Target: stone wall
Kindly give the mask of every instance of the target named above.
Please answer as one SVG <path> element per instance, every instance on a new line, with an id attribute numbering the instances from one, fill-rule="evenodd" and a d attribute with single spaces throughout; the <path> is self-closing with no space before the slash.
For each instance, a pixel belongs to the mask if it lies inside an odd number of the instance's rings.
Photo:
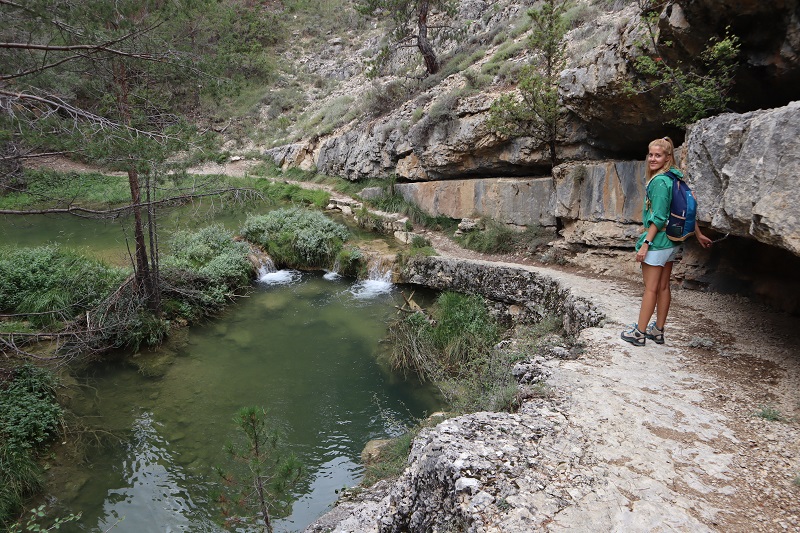
<path id="1" fill-rule="evenodd" d="M 416 284 L 439 290 L 447 290 L 480 295 L 490 300 L 504 304 L 516 319 L 523 322 L 536 322 L 548 315 L 554 314 L 563 318 L 565 331 L 575 335 L 582 329 L 599 325 L 604 319 L 603 314 L 589 301 L 574 296 L 556 280 L 520 265 L 506 266 L 481 261 L 438 257 L 418 256 L 410 259 L 401 269 L 400 282 Z"/>

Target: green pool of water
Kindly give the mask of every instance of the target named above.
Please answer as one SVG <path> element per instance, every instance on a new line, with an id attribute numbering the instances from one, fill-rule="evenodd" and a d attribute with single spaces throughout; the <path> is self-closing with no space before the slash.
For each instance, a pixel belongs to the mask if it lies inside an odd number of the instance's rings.
<path id="1" fill-rule="evenodd" d="M 115 523 L 114 532 L 177 531 L 218 531 L 219 509 L 212 495 L 220 487 L 213 467 L 230 465 L 222 447 L 237 435 L 232 419 L 241 406 L 264 406 L 270 421 L 284 433 L 286 449 L 296 453 L 306 468 L 307 478 L 295 489 L 292 515 L 277 521 L 276 531 L 300 531 L 334 503 L 337 489 L 355 485 L 364 473 L 358 459 L 366 441 L 398 435 L 404 425 L 434 410 L 438 405 L 430 390 L 404 380 L 377 362 L 376 356 L 394 305 L 402 302 L 398 289 L 382 282 L 357 283 L 310 273 L 280 272 L 273 275 L 271 284 L 260 284 L 248 298 L 241 299 L 221 317 L 188 330 L 185 336 L 152 354 L 142 355 L 155 361 L 164 372 L 160 377 L 145 377 L 133 365 L 111 364 L 96 366 L 81 378 L 86 394 L 75 400 L 73 410 L 98 426 L 121 437 L 120 443 L 102 447 L 65 477 L 71 487 L 61 501 L 70 512 L 83 512 L 82 519 L 66 531 L 104 531 Z"/>
<path id="2" fill-rule="evenodd" d="M 69 406 L 98 436 L 110 436 L 101 447 L 90 447 L 85 459 L 52 469 L 48 489 L 57 498 L 60 515 L 82 512 L 80 521 L 62 526 L 61 531 L 107 531 L 136 533 L 162 531 L 220 531 L 220 512 L 213 495 L 220 487 L 214 467 L 231 465 L 223 449 L 226 443 L 239 437 L 232 418 L 242 406 L 266 407 L 270 422 L 284 433 L 285 449 L 298 455 L 308 474 L 294 490 L 292 514 L 276 522 L 276 531 L 300 531 L 332 505 L 340 488 L 356 485 L 364 473 L 358 459 L 366 441 L 398 435 L 403 427 L 439 407 L 431 390 L 410 382 L 377 362 L 376 354 L 385 335 L 386 323 L 402 300 L 398 288 L 379 280 L 357 283 L 352 280 L 328 279 L 321 274 L 278 272 L 228 308 L 221 316 L 175 333 L 169 342 L 154 352 L 138 356 L 147 372 L 128 362 L 95 364 L 78 377 L 80 385 Z M 130 264 L 127 239 L 132 247 L 130 220 L 102 221 L 46 215 L 0 218 L 0 245 L 36 246 L 54 242 L 119 265 Z M 159 221 L 163 244 L 173 230 L 221 223 L 235 233 L 250 211 L 232 209 L 210 213 L 202 208 L 186 206 L 168 213 Z M 358 239 L 376 238 L 354 229 Z M 376 244 L 390 250 L 393 243 L 383 240 Z M 259 213 L 278 206 L 264 206 Z"/>

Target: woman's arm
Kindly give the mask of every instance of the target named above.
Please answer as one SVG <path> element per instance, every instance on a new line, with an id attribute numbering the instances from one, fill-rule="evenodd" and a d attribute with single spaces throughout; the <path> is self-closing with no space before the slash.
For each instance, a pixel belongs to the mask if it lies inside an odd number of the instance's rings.
<path id="1" fill-rule="evenodd" d="M 648 228 L 647 233 L 646 239 L 639 249 L 636 254 L 636 262 L 643 262 L 647 252 L 649 250 L 649 246 L 648 242 L 652 242 L 659 230 L 658 229 L 655 224 L 650 224 Z"/>
<path id="2" fill-rule="evenodd" d="M 710 248 L 713 244 L 712 240 L 703 234 L 700 229 L 699 225 L 695 224 L 695 235 L 701 247 L 706 248 Z"/>

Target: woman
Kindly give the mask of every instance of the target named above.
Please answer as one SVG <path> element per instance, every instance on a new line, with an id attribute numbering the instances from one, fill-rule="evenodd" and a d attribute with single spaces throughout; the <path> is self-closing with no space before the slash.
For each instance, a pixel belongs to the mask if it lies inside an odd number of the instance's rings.
<path id="1" fill-rule="evenodd" d="M 620 335 L 622 339 L 636 346 L 644 346 L 647 338 L 659 344 L 664 344 L 664 330 L 671 300 L 670 281 L 673 264 L 681 250 L 680 244 L 669 239 L 664 231 L 669 216 L 671 199 L 672 179 L 665 174 L 669 169 L 678 176 L 683 177 L 683 173 L 675 167 L 673 143 L 669 137 L 651 141 L 647 158 L 647 193 L 642 216 L 645 231 L 639 238 L 636 245 L 636 261 L 642 263 L 642 272 L 645 287 L 637 323 Z M 708 249 L 713 242 L 696 227 L 695 234 L 701 246 Z M 656 311 L 656 320 L 648 325 L 654 311 Z"/>

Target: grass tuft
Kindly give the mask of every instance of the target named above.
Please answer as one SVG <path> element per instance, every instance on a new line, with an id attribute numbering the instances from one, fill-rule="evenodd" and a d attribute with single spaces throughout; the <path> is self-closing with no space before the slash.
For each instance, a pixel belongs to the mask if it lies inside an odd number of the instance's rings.
<path id="1" fill-rule="evenodd" d="M 772 406 L 768 405 L 763 405 L 757 411 L 753 413 L 753 415 L 764 419 L 770 421 L 778 421 L 782 422 L 785 421 L 785 417 L 777 409 Z"/>

